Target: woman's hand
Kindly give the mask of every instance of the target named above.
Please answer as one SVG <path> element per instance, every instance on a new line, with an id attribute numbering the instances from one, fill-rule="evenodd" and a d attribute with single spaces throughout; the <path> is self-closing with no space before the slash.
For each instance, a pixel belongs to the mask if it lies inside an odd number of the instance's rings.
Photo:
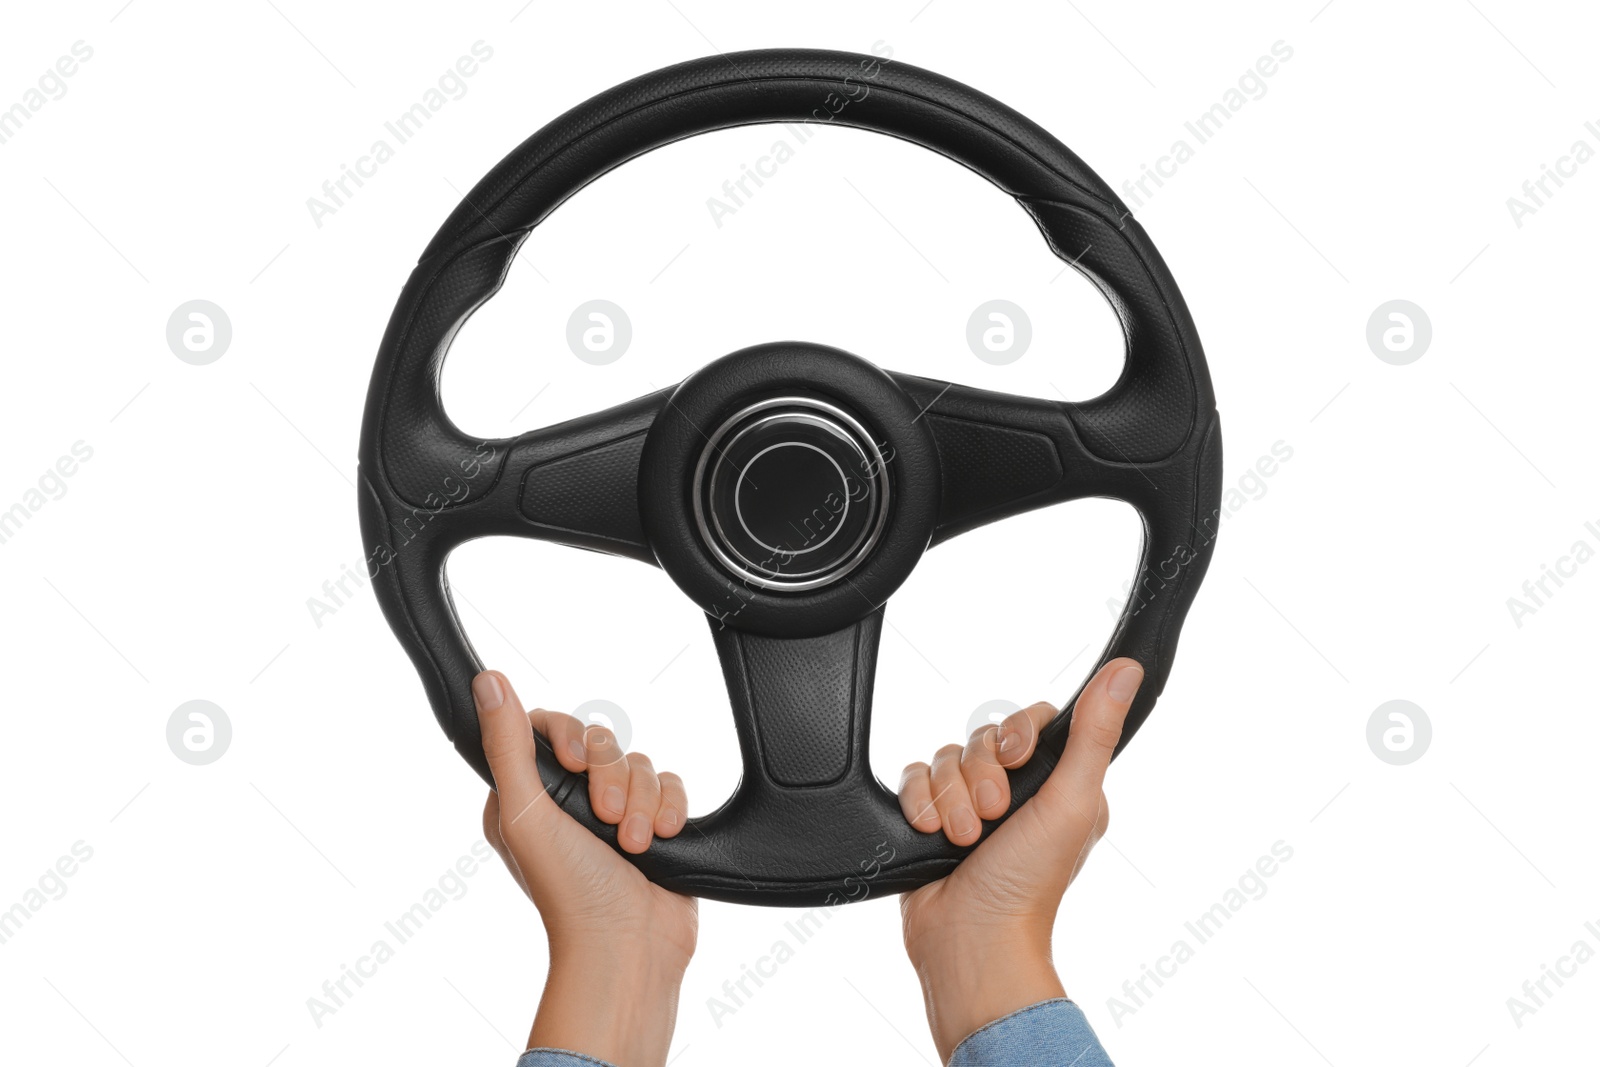
<path id="1" fill-rule="evenodd" d="M 958 1043 L 980 1027 L 1033 1003 L 1066 995 L 1050 959 L 1051 934 L 1061 898 L 1108 822 L 1108 809 L 1101 785 L 1129 707 L 1143 679 L 1143 669 L 1130 658 L 1108 662 L 1084 689 L 1078 701 L 1063 756 L 1041 788 L 948 876 L 902 897 L 903 934 L 907 950 L 922 984 L 929 1021 L 941 1058 L 947 1060 Z M 1005 813 L 1011 801 L 1006 769 L 1021 766 L 1032 756 L 1040 729 L 1056 715 L 1056 708 L 1042 702 L 975 732 L 966 745 L 941 748 L 931 764 L 913 763 L 904 772 L 899 802 L 907 819 L 920 832 L 942 832 L 958 846 L 974 843 L 982 832 L 979 818 L 994 819 Z"/>
<path id="2" fill-rule="evenodd" d="M 658 774 L 646 756 L 622 752 L 611 731 L 554 711 L 525 711 L 505 675 L 488 670 L 472 681 L 485 751 L 496 784 L 483 813 L 485 835 L 539 911 L 549 939 L 550 971 L 528 1046 L 567 1049 L 624 1067 L 664 1064 L 675 1021 L 679 987 L 697 939 L 697 901 L 661 889 L 556 806 L 545 791 L 536 766 L 534 730 L 547 738 L 564 769 L 589 772 L 589 803 L 600 820 L 616 826 L 624 851 L 642 853 L 654 837 L 670 838 L 680 832 L 688 817 L 683 781 L 671 773 Z"/>

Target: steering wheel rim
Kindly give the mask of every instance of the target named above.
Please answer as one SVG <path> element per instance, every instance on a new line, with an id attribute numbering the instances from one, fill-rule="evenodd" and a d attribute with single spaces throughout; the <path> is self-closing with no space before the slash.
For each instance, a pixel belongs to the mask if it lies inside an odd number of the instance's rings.
<path id="1" fill-rule="evenodd" d="M 1119 753 L 1149 715 L 1168 678 L 1179 632 L 1214 550 L 1221 492 L 1221 430 L 1199 337 L 1175 282 L 1144 231 L 1105 183 L 1048 132 L 991 98 L 926 70 L 872 56 L 813 50 L 762 50 L 694 60 L 633 79 L 569 111 L 522 143 L 469 192 L 422 254 L 389 320 L 371 380 L 361 433 L 359 507 L 370 577 L 387 619 L 417 668 L 438 721 L 463 758 L 490 784 L 469 683 L 482 667 L 457 618 L 443 570 L 450 550 L 467 540 L 496 533 L 550 540 L 661 565 L 708 613 L 730 694 L 745 773 L 725 805 L 639 855 L 618 852 L 667 889 L 734 902 L 818 907 L 915 888 L 948 874 L 971 849 L 913 830 L 868 765 L 872 685 L 884 604 L 927 547 L 1009 515 L 1088 495 L 1122 498 L 1140 513 L 1146 532 L 1131 597 L 1098 663 L 1131 655 L 1147 674 L 1127 718 Z M 566 198 L 622 162 L 679 139 L 743 124 L 827 121 L 904 138 L 960 162 L 1011 194 L 1035 220 L 1052 251 L 1099 286 L 1122 322 L 1128 350 L 1124 371 L 1110 390 L 1084 403 L 1028 399 L 884 371 L 844 352 L 798 341 L 759 346 L 717 360 L 679 385 L 582 418 L 505 439 L 477 439 L 452 425 L 439 399 L 439 369 L 456 330 L 500 285 L 523 238 Z M 721 566 L 696 529 L 690 487 L 706 431 L 741 406 L 790 393 L 841 406 L 893 451 L 883 533 L 859 568 L 815 591 L 760 588 Z M 582 775 L 568 774 L 540 738 L 537 762 L 548 792 L 571 815 L 616 848 L 616 831 L 589 811 Z M 1042 732 L 1035 757 L 1011 775 L 1013 812 L 1043 784 L 1065 744 L 1076 694 Z M 984 822 L 984 838 L 1005 819 Z"/>

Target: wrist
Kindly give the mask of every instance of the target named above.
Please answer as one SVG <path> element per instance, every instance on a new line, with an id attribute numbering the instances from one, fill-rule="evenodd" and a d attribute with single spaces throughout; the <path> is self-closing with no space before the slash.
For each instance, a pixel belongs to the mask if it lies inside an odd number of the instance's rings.
<path id="1" fill-rule="evenodd" d="M 1052 961 L 1048 933 L 1023 930 L 1003 931 L 954 929 L 942 932 L 936 939 L 925 939 L 907 948 L 922 989 L 929 1023 L 941 1060 L 948 1060 L 957 1045 L 978 1029 L 1023 1008 L 1043 1001 L 1066 996 Z"/>
<path id="2" fill-rule="evenodd" d="M 642 941 L 629 945 L 607 944 L 551 945 L 550 970 L 529 1040 L 529 1047 L 549 1047 L 576 1052 L 623 1067 L 658 1067 L 665 1063 L 675 1023 L 679 994 L 689 957 L 675 950 L 659 950 Z"/>

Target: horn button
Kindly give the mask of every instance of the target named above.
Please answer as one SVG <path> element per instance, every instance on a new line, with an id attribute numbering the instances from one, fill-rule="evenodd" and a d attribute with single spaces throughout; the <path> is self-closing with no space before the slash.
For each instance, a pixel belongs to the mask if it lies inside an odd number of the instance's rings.
<path id="1" fill-rule="evenodd" d="M 765 589 L 800 592 L 819 588 L 850 574 L 870 553 L 887 519 L 890 484 L 883 454 L 860 423 L 842 409 L 815 398 L 787 397 L 763 401 L 735 413 L 710 436 L 697 462 L 693 488 L 695 519 L 702 540 L 721 565 L 742 579 Z"/>

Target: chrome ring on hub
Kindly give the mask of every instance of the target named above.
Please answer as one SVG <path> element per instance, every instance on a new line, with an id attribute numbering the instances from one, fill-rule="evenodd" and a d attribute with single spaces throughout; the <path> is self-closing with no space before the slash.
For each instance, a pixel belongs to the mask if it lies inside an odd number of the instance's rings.
<path id="1" fill-rule="evenodd" d="M 702 542 L 723 567 L 751 585 L 772 591 L 801 592 L 826 586 L 855 570 L 870 554 L 883 532 L 889 513 L 891 485 L 885 457 L 872 436 L 856 418 L 834 404 L 811 397 L 787 396 L 764 400 L 741 409 L 723 422 L 710 436 L 696 463 L 691 492 L 694 517 Z M 863 529 L 837 560 L 808 570 L 786 571 L 787 566 L 830 543 L 843 527 L 836 527 L 816 544 L 792 550 L 775 548 L 756 535 L 745 520 L 739 494 L 754 462 L 777 448 L 797 444 L 820 452 L 840 474 L 846 493 L 836 521 L 842 524 L 853 508 L 866 504 L 873 509 Z M 734 517 L 751 542 L 774 553 L 765 560 L 755 560 L 740 552 L 711 502 L 729 450 L 744 437 L 787 416 L 840 440 L 854 456 L 867 490 L 859 501 L 850 492 L 851 475 L 827 451 L 799 440 L 779 441 L 759 451 L 740 470 L 726 474 L 735 478 Z"/>

